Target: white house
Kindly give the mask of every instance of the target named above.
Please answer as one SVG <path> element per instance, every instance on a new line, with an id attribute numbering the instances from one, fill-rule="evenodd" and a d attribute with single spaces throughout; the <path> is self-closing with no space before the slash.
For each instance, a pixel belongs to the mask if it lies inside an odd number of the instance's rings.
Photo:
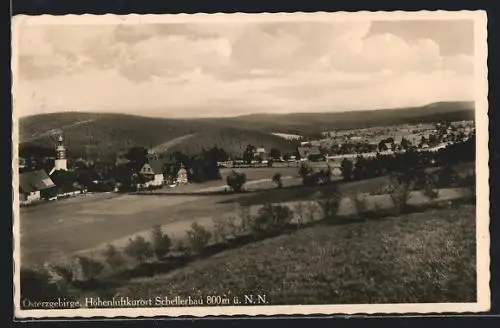
<path id="1" fill-rule="evenodd" d="M 38 170 L 36 171 L 20 173 L 19 178 L 19 192 L 20 202 L 23 204 L 31 203 L 39 200 L 42 198 L 47 198 L 48 194 L 46 192 L 56 187 L 54 183 L 44 170 Z"/>
<path id="2" fill-rule="evenodd" d="M 184 165 L 181 165 L 181 167 L 178 172 L 177 175 L 176 183 L 179 184 L 187 184 L 188 182 L 187 170 L 185 169 Z"/>
<path id="3" fill-rule="evenodd" d="M 164 175 L 163 162 L 157 159 L 152 159 L 154 160 L 150 160 L 143 165 L 139 173 L 140 174 L 149 180 L 145 183 L 146 187 L 151 186 L 162 186 L 164 183 Z"/>

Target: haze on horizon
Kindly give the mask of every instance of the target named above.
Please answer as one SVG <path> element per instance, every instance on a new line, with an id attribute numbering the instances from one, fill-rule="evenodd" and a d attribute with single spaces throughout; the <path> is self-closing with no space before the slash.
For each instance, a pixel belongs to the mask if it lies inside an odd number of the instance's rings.
<path id="1" fill-rule="evenodd" d="M 52 25 L 23 27 L 18 40 L 18 91 L 15 95 L 15 108 L 19 116 L 66 111 L 124 113 L 136 115 L 179 118 L 235 116 L 256 113 L 330 112 L 419 106 L 441 101 L 470 101 L 474 99 L 474 45 L 472 20 L 413 21 L 291 22 L 174 23 L 123 25 Z"/>

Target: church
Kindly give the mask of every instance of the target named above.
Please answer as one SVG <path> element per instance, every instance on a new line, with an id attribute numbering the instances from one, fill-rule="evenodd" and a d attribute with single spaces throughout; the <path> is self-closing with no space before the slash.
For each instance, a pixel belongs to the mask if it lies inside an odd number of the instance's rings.
<path id="1" fill-rule="evenodd" d="M 64 146 L 62 136 L 59 136 L 58 140 L 58 144 L 56 148 L 56 156 L 54 161 L 54 165 L 49 174 L 47 174 L 45 170 L 39 169 L 32 171 L 20 173 L 19 180 L 19 195 L 21 204 L 28 204 L 44 199 L 49 199 L 57 196 L 58 192 L 57 189 L 58 187 L 53 180 L 54 173 L 58 171 L 68 171 L 66 155 L 66 150 Z"/>
<path id="2" fill-rule="evenodd" d="M 58 139 L 58 144 L 56 148 L 56 157 L 54 162 L 54 166 L 51 171 L 50 170 L 49 176 L 53 175 L 54 172 L 60 170 L 64 171 L 68 171 L 67 164 L 66 154 L 66 150 L 64 145 L 63 142 L 63 138 L 61 134 Z"/>

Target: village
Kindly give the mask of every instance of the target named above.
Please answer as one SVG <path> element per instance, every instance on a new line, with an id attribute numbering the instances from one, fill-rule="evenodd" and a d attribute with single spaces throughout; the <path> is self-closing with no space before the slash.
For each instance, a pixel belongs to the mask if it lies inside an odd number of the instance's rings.
<path id="1" fill-rule="evenodd" d="M 282 137 L 296 141 L 298 150 L 294 153 L 283 153 L 279 150 L 247 145 L 241 156 L 223 162 L 212 152 L 207 152 L 203 160 L 195 161 L 188 157 L 165 160 L 163 156 L 145 148 L 137 147 L 118 153 L 115 163 L 91 163 L 67 158 L 67 151 L 62 134 L 57 139 L 54 158 L 19 158 L 19 192 L 21 205 L 31 205 L 84 194 L 91 192 L 125 192 L 166 188 L 173 188 L 195 182 L 221 179 L 220 170 L 241 170 L 261 168 L 297 167 L 307 165 L 314 171 L 329 169 L 331 177 L 339 179 L 342 175 L 342 161 L 349 160 L 353 165 L 358 158 L 372 158 L 378 155 L 388 155 L 402 153 L 409 150 L 422 151 L 438 151 L 453 143 L 467 140 L 474 129 L 474 121 L 459 121 L 457 122 L 443 122 L 432 124 L 420 124 L 370 128 L 351 130 L 323 131 L 323 139 L 313 140 L 295 135 L 286 135 Z"/>

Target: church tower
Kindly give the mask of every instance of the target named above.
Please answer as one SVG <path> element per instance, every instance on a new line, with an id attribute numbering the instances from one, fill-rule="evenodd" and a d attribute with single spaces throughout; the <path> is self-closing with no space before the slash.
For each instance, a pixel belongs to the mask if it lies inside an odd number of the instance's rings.
<path id="1" fill-rule="evenodd" d="M 67 167 L 66 150 L 63 143 L 63 139 L 62 135 L 60 135 L 58 141 L 58 145 L 56 149 L 55 170 L 61 170 L 68 171 Z"/>

